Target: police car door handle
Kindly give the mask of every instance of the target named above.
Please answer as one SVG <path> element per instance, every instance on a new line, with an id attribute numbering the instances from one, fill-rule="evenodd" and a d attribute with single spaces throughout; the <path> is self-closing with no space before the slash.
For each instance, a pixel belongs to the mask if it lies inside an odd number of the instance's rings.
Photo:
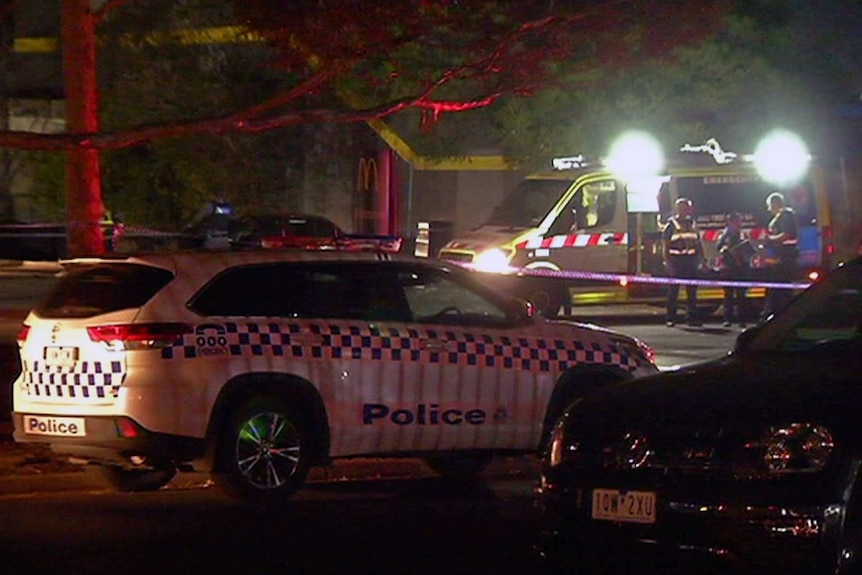
<path id="1" fill-rule="evenodd" d="M 419 343 L 421 349 L 431 351 L 444 351 L 447 346 L 446 340 L 436 339 L 430 339 L 428 340 L 421 340 Z"/>

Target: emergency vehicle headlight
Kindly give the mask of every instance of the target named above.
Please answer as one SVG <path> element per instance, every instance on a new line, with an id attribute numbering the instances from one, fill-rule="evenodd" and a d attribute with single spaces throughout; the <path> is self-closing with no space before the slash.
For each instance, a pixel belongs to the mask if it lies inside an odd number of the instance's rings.
<path id="1" fill-rule="evenodd" d="M 475 269 L 479 271 L 492 272 L 503 272 L 507 270 L 509 266 L 510 255 L 497 247 L 478 254 L 474 261 Z"/>
<path id="2" fill-rule="evenodd" d="M 800 137 L 786 130 L 777 130 L 767 135 L 759 144 L 754 154 L 754 160 L 755 166 L 762 178 L 769 183 L 780 186 L 790 185 L 797 182 L 804 176 L 808 169 L 811 157 L 805 144 Z"/>

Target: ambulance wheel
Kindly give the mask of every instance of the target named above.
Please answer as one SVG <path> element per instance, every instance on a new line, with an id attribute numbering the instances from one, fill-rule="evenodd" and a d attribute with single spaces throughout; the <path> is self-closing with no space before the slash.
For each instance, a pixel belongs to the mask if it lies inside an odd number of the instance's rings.
<path id="1" fill-rule="evenodd" d="M 158 490 L 169 482 L 176 474 L 177 470 L 173 466 L 153 469 L 126 469 L 113 465 L 101 465 L 100 471 L 111 487 L 118 491 L 125 492 L 142 492 Z"/>
<path id="2" fill-rule="evenodd" d="M 488 467 L 493 460 L 493 454 L 489 452 L 475 452 L 477 453 L 457 454 L 426 458 L 425 462 L 432 471 L 445 478 L 460 479 L 470 478 L 480 474 Z"/>
<path id="3" fill-rule="evenodd" d="M 559 315 L 561 307 L 568 304 L 568 289 L 563 287 L 552 285 L 536 285 L 533 288 L 522 294 L 522 299 L 528 300 L 533 306 L 536 312 L 545 317 L 553 317 Z M 562 314 L 566 314 L 569 310 L 565 309 Z"/>
<path id="4" fill-rule="evenodd" d="M 311 441 L 306 420 L 284 400 L 269 396 L 251 397 L 238 408 L 230 419 L 217 447 L 216 463 L 213 475 L 217 489 L 230 496 L 246 500 L 269 502 L 291 495 L 303 484 L 308 473 Z"/>

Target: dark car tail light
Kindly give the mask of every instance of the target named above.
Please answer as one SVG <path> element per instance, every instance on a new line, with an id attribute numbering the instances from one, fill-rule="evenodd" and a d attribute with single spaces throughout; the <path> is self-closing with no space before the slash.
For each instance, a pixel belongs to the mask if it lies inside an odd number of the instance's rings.
<path id="1" fill-rule="evenodd" d="M 30 325 L 22 324 L 16 337 L 16 341 L 20 344 L 25 343 L 29 334 L 30 330 Z"/>
<path id="2" fill-rule="evenodd" d="M 95 326 L 87 327 L 87 333 L 92 341 L 103 344 L 110 349 L 122 350 L 160 349 L 171 345 L 182 338 L 184 334 L 191 333 L 192 329 L 188 324 L 180 323 L 143 323 L 141 324 L 122 324 Z"/>

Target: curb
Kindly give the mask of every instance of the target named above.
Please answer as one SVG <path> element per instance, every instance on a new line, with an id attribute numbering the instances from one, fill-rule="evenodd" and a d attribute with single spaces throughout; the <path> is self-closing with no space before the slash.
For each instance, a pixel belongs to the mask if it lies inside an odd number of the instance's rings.
<path id="1" fill-rule="evenodd" d="M 311 469 L 305 485 L 310 489 L 316 486 L 346 482 L 430 478 L 438 476 L 419 459 L 353 459 L 338 461 L 327 467 Z M 69 472 L 0 476 L 0 497 L 35 495 L 41 493 L 109 491 L 111 487 L 101 474 L 96 466 L 88 466 L 77 472 Z M 512 477 L 538 477 L 538 462 L 534 456 L 498 457 L 481 476 L 487 478 Z M 210 474 L 201 472 L 179 473 L 163 490 L 202 489 L 211 486 Z"/>
<path id="2" fill-rule="evenodd" d="M 107 483 L 95 469 L 78 472 L 73 472 L 46 474 L 0 476 L 0 497 L 18 495 L 31 495 L 39 493 L 47 493 L 106 490 L 110 487 Z"/>

